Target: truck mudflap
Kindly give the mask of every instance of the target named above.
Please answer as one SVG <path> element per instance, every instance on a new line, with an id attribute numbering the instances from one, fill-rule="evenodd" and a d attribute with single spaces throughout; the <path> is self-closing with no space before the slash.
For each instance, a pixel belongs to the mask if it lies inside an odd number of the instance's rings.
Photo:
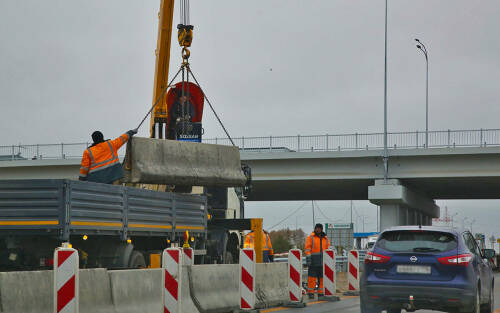
<path id="1" fill-rule="evenodd" d="M 233 146 L 218 145 L 136 137 L 135 137 L 128 142 L 126 156 L 124 162 L 124 175 L 123 182 L 132 183 L 156 184 L 190 186 L 207 186 L 230 187 L 245 186 L 246 178 L 242 170 L 241 165 L 239 149 Z"/>

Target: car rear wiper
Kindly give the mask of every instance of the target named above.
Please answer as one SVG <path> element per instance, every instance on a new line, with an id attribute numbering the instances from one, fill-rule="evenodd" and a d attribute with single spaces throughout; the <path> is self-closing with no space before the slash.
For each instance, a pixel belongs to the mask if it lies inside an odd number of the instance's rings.
<path id="1" fill-rule="evenodd" d="M 414 250 L 412 251 L 417 252 L 440 252 L 440 250 L 435 248 L 423 247 L 417 247 L 412 249 Z"/>

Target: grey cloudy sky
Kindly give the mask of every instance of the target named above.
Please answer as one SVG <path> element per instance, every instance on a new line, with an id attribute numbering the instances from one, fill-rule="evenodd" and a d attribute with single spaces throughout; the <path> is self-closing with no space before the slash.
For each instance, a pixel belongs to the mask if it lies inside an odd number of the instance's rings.
<path id="1" fill-rule="evenodd" d="M 245 1 L 223 0 L 191 0 L 191 21 L 195 26 L 191 63 L 192 68 L 233 136 L 253 136 L 369 132 L 381 132 L 383 124 L 383 70 L 384 0 L 266 0 Z M 109 138 L 136 126 L 151 104 L 159 0 L 109 0 L 105 1 L 29 0 L 19 1 L 0 1 L 0 145 L 89 141 L 92 130 L 101 129 Z M 389 0 L 389 86 L 389 131 L 423 130 L 425 123 L 425 60 L 415 47 L 413 38 L 417 37 L 426 43 L 430 54 L 430 129 L 449 129 L 497 128 L 499 115 L 500 47 L 500 2 L 492 0 Z M 276 208 L 276 214 L 267 219 L 271 225 L 297 204 L 249 203 L 249 212 L 259 212 L 270 205 Z M 205 137 L 222 136 L 222 131 L 209 111 L 204 116 Z M 486 209 L 500 206 L 497 201 L 448 202 L 459 210 L 481 206 Z M 332 218 L 341 218 L 347 203 L 327 202 Z M 172 72 L 180 65 L 180 50 L 174 41 L 171 62 Z M 358 205 L 374 217 L 374 207 L 361 201 Z M 148 136 L 148 128 L 142 128 L 139 135 Z M 495 227 L 485 222 L 487 229 Z"/>

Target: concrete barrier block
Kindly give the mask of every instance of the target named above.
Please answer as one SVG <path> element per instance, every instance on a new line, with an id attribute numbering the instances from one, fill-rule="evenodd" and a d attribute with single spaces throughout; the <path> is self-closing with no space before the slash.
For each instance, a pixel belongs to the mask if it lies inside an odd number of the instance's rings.
<path id="1" fill-rule="evenodd" d="M 257 264 L 256 275 L 256 295 L 257 299 L 256 308 L 265 308 L 280 305 L 288 301 L 289 297 L 288 286 L 288 272 L 287 263 L 264 263 L 260 264 Z"/>
<path id="2" fill-rule="evenodd" d="M 80 271 L 80 313 L 117 313 L 114 308 L 111 296 L 111 290 L 109 277 L 107 269 L 84 269 Z"/>
<path id="3" fill-rule="evenodd" d="M 134 313 L 138 312 L 147 313 L 155 313 L 163 311 L 161 301 L 161 269 L 140 269 L 138 270 L 129 270 L 109 271 L 109 275 L 111 284 L 111 292 L 116 311 L 120 313 Z"/>
<path id="4" fill-rule="evenodd" d="M 163 312 L 161 297 L 162 269 L 141 269 L 139 270 L 113 271 L 109 271 L 112 298 L 117 313 L 154 313 Z M 184 269 L 182 276 L 182 281 L 181 300 L 182 312 L 199 313 L 191 299 L 190 290 L 188 280 L 188 275 Z"/>
<path id="5" fill-rule="evenodd" d="M 239 264 L 222 264 L 220 265 L 197 265 L 185 270 L 184 273 L 188 274 L 191 281 L 190 285 L 192 285 L 191 296 L 194 304 L 200 308 L 200 313 L 206 313 L 229 312 L 239 308 Z"/>
<path id="6" fill-rule="evenodd" d="M 1 298 L 0 302 L 3 313 L 52 313 L 53 309 L 53 271 L 32 271 L 28 272 L 4 272 L 0 273 L 0 294 Z"/>
<path id="7" fill-rule="evenodd" d="M 182 282 L 181 289 L 181 312 L 198 313 L 205 313 L 198 310 L 191 297 L 192 293 L 191 286 L 189 279 L 190 274 L 188 271 L 194 266 L 184 266 L 181 273 L 182 277 L 181 278 Z"/>
<path id="8" fill-rule="evenodd" d="M 0 273 L 0 302 L 3 310 L 2 313 L 53 313 L 53 271 L 26 271 L 24 272 L 8 272 Z M 80 270 L 80 313 L 117 313 L 114 309 L 111 297 L 110 284 L 108 275 L 106 269 L 91 269 L 87 270 Z"/>

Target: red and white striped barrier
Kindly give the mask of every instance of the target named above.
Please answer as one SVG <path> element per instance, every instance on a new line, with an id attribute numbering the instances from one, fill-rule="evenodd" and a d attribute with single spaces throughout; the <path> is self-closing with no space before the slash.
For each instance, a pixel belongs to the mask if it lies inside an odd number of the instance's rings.
<path id="1" fill-rule="evenodd" d="M 299 249 L 290 249 L 288 256 L 288 273 L 289 281 L 288 279 L 289 293 L 289 300 L 292 302 L 302 302 L 302 275 L 303 271 L 302 256 L 302 251 Z"/>
<path id="2" fill-rule="evenodd" d="M 254 249 L 241 249 L 239 261 L 240 265 L 240 307 L 243 310 L 250 310 L 254 309 L 256 301 L 255 292 L 256 263 L 256 258 Z"/>
<path id="3" fill-rule="evenodd" d="M 183 248 L 183 255 L 184 253 L 183 260 L 183 265 L 190 266 L 194 265 L 194 256 L 193 249 L 191 248 Z"/>
<path id="4" fill-rule="evenodd" d="M 181 313 L 181 272 L 183 261 L 183 251 L 179 248 L 168 248 L 163 251 L 162 262 L 162 269 L 163 273 L 162 278 L 162 301 L 164 309 L 164 313 Z"/>
<path id="5" fill-rule="evenodd" d="M 54 254 L 54 313 L 79 313 L 79 259 L 77 250 L 69 247 L 69 244 L 65 243 L 62 247 L 56 248 Z"/>
<path id="6" fill-rule="evenodd" d="M 324 291 L 324 295 L 328 297 L 333 296 L 336 292 L 336 275 L 335 253 L 333 249 L 328 249 L 323 252 L 323 271 Z"/>
<path id="7" fill-rule="evenodd" d="M 348 285 L 349 283 L 348 290 L 351 291 L 358 291 L 359 289 L 359 281 L 360 277 L 359 268 L 360 264 L 359 263 L 359 254 L 358 250 L 350 250 L 348 256 Z"/>

